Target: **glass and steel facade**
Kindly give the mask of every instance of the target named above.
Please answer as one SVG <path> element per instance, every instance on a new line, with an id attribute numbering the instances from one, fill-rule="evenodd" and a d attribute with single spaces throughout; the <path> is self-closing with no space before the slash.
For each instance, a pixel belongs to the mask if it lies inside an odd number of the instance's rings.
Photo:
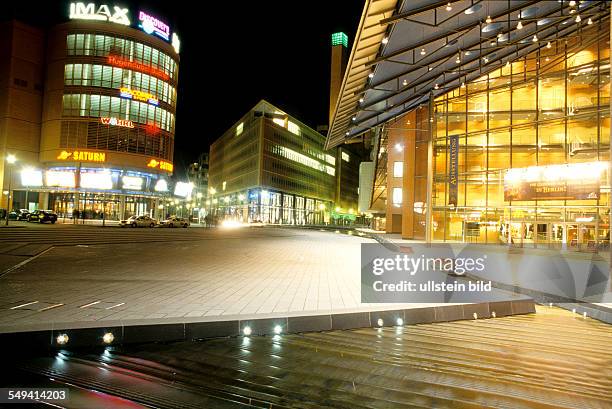
<path id="1" fill-rule="evenodd" d="M 107 22 L 76 20 L 53 27 L 48 31 L 44 51 L 46 58 L 42 105 L 38 161 L 22 162 L 24 169 L 16 178 L 15 206 L 44 207 L 57 211 L 62 217 L 71 217 L 77 213 L 88 218 L 118 219 L 144 213 L 163 217 L 168 204 L 175 202 L 168 180 L 173 171 L 173 155 L 179 57 L 171 44 L 137 29 Z"/>
<path id="2" fill-rule="evenodd" d="M 266 102 L 262 101 L 211 146 L 209 177 L 209 203 L 217 217 L 247 222 L 258 221 L 277 224 L 319 224 L 329 220 L 329 213 L 335 200 L 336 184 L 336 153 L 323 151 L 324 136 L 304 125 Z"/>
<path id="3" fill-rule="evenodd" d="M 432 241 L 456 241 L 486 243 L 508 243 L 549 247 L 566 247 L 572 249 L 595 249 L 609 246 L 610 218 L 609 162 L 610 108 L 610 49 L 608 22 L 586 27 L 577 35 L 551 42 L 538 50 L 502 66 L 492 72 L 447 93 L 431 101 L 431 139 L 433 144 L 430 229 Z M 597 185 L 589 195 L 569 194 L 587 179 Z M 518 173 L 525 176 L 524 184 L 519 187 L 513 179 Z M 458 181 L 451 183 L 453 160 Z M 534 179 L 537 172 L 544 174 L 544 181 Z M 451 144 L 457 144 L 457 150 L 451 153 Z M 603 169 L 601 176 L 593 174 Z"/>

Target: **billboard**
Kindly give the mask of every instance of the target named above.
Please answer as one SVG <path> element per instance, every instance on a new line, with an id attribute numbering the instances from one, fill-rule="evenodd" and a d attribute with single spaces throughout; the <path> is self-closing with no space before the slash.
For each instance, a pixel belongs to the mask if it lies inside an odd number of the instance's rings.
<path id="1" fill-rule="evenodd" d="M 507 170 L 504 177 L 504 201 L 565 200 L 598 200 L 600 196 L 600 189 L 604 172 L 607 168 L 607 164 L 603 162 L 583 163 L 543 166 L 511 169 Z"/>

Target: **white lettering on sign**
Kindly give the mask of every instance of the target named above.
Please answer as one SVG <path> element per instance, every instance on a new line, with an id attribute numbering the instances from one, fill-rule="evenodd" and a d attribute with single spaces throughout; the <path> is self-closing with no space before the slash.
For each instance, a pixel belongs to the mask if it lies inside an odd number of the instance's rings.
<path id="1" fill-rule="evenodd" d="M 130 20 L 128 16 L 129 12 L 129 8 L 122 8 L 114 5 L 112 11 L 108 5 L 103 4 L 98 7 L 97 8 L 95 3 L 89 3 L 78 2 L 70 4 L 70 19 L 81 19 L 92 20 L 107 21 L 128 26 L 131 24 Z"/>

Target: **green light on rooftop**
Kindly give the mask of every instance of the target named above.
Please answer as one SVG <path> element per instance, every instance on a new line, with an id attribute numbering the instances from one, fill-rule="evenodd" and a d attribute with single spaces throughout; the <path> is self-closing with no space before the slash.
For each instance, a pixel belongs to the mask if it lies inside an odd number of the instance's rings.
<path id="1" fill-rule="evenodd" d="M 348 38 L 346 34 L 342 32 L 336 32 L 338 33 L 333 33 L 331 36 L 331 42 L 332 46 L 341 45 L 345 46 L 343 47 L 348 47 Z"/>

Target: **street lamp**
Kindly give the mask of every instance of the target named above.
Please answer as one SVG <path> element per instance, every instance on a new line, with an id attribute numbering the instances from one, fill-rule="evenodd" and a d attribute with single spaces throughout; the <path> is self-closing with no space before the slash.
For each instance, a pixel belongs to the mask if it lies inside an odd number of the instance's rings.
<path id="1" fill-rule="evenodd" d="M 12 169 L 12 168 L 14 164 L 17 160 L 16 156 L 12 154 L 10 154 L 6 157 L 6 161 L 8 164 L 9 174 L 8 178 L 9 182 L 8 187 L 7 204 L 7 208 L 5 225 L 8 226 L 9 224 L 9 215 L 11 204 L 12 191 L 11 191 Z"/>

